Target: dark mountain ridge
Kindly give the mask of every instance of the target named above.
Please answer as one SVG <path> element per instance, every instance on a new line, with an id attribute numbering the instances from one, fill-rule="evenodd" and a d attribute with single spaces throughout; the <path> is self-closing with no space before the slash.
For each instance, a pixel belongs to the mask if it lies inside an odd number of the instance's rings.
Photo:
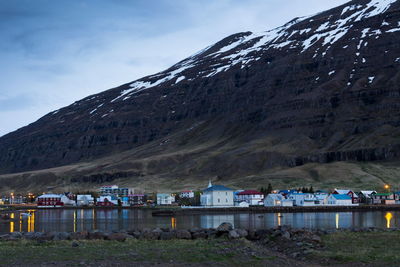
<path id="1" fill-rule="evenodd" d="M 400 0 L 355 0 L 314 16 L 295 19 L 281 27 L 262 33 L 245 32 L 232 35 L 163 71 L 83 99 L 43 117 L 36 122 L 0 138 L 0 174 L 43 169 L 79 162 L 87 162 L 134 149 L 140 150 L 131 161 L 165 153 L 180 153 L 188 148 L 201 147 L 198 153 L 191 154 L 190 163 L 179 157 L 153 170 L 191 165 L 191 172 L 182 171 L 188 176 L 224 175 L 229 178 L 234 172 L 227 172 L 225 168 L 232 168 L 242 176 L 279 166 L 296 166 L 311 162 L 324 162 L 358 160 L 363 161 L 396 159 L 400 154 Z M 218 162 L 195 167 L 197 159 L 206 155 Z M 213 151 L 222 148 L 224 153 L 214 155 Z"/>

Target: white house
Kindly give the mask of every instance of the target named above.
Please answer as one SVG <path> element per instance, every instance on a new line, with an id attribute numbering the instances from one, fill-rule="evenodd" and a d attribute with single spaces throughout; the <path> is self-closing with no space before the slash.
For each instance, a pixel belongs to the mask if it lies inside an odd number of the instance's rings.
<path id="1" fill-rule="evenodd" d="M 115 185 L 103 185 L 105 186 L 101 186 L 99 191 L 101 195 L 113 195 L 119 197 L 127 196 L 134 193 L 134 189 L 132 188 L 120 188 L 119 186 Z"/>
<path id="2" fill-rule="evenodd" d="M 314 206 L 317 204 L 317 200 L 316 196 L 312 193 L 292 193 L 287 196 L 288 199 L 293 201 L 293 205 L 296 206 Z"/>
<path id="3" fill-rule="evenodd" d="M 363 190 L 358 193 L 359 198 L 359 203 L 372 204 L 373 202 L 373 194 L 376 194 L 377 192 L 373 190 Z"/>
<path id="4" fill-rule="evenodd" d="M 258 191 L 254 190 L 245 190 L 236 194 L 235 202 L 239 203 L 243 202 L 247 202 L 250 205 L 263 205 L 264 194 Z"/>
<path id="5" fill-rule="evenodd" d="M 352 204 L 352 199 L 349 195 L 345 194 L 330 194 L 328 198 L 328 205 L 346 206 L 350 206 L 354 204 Z"/>
<path id="6" fill-rule="evenodd" d="M 326 205 L 328 204 L 328 200 L 329 194 L 325 193 L 315 193 L 314 195 L 316 200 L 315 203 L 317 205 Z"/>
<path id="7" fill-rule="evenodd" d="M 293 206 L 293 201 L 285 198 L 283 195 L 279 194 L 268 194 L 267 197 L 264 198 L 264 205 L 265 207 L 284 206 Z"/>
<path id="8" fill-rule="evenodd" d="M 94 204 L 94 198 L 90 195 L 77 195 L 76 205 L 79 206 L 93 206 Z"/>
<path id="9" fill-rule="evenodd" d="M 208 188 L 204 189 L 200 199 L 201 203 L 201 206 L 214 207 L 230 207 L 234 206 L 234 198 L 233 194 L 234 190 L 231 189 L 221 185 L 212 185 L 210 181 Z"/>
<path id="10" fill-rule="evenodd" d="M 194 198 L 194 192 L 191 190 L 187 190 L 180 192 L 180 198 Z"/>
<path id="11" fill-rule="evenodd" d="M 157 204 L 160 205 L 171 205 L 175 200 L 175 199 L 171 194 L 167 194 L 159 193 L 157 195 Z"/>
<path id="12" fill-rule="evenodd" d="M 359 203 L 359 198 L 357 194 L 353 191 L 348 189 L 335 189 L 332 194 L 344 194 L 349 195 L 352 199 L 352 203 L 354 204 Z"/>

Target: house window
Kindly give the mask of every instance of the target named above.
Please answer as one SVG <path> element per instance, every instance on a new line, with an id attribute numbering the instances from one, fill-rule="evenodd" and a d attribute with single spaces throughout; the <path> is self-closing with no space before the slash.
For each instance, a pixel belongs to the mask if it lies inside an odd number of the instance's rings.
<path id="1" fill-rule="evenodd" d="M 227 197 L 227 193 L 226 191 L 226 195 Z"/>
<path id="2" fill-rule="evenodd" d="M 220 199 L 218 197 L 218 203 L 220 203 Z"/>
<path id="3" fill-rule="evenodd" d="M 228 199 L 226 199 L 226 202 L 228 202 Z"/>

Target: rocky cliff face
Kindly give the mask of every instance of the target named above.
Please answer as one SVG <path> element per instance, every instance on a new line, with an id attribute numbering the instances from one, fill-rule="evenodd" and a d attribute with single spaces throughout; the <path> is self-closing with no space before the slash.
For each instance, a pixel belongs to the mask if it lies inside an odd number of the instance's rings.
<path id="1" fill-rule="evenodd" d="M 48 168 L 83 161 L 88 161 L 153 144 L 152 148 L 138 154 L 139 158 L 160 153 L 160 150 L 176 151 L 196 146 L 201 147 L 212 139 L 219 148 L 229 145 L 230 150 L 218 158 L 225 167 L 247 165 L 240 162 L 259 162 L 256 168 L 260 169 L 283 165 L 295 166 L 310 162 L 326 162 L 348 160 L 379 160 L 397 158 L 400 152 L 400 0 L 354 0 L 346 4 L 310 17 L 297 18 L 281 27 L 261 33 L 244 32 L 232 35 L 184 60 L 164 71 L 83 99 L 43 117 L 36 122 L 0 138 L 0 173 L 6 173 Z M 209 153 L 217 146 L 207 146 Z"/>

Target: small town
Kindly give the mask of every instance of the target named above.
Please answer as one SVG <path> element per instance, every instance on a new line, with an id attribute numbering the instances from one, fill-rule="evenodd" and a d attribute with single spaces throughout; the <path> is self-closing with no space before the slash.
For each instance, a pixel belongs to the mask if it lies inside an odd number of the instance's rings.
<path id="1" fill-rule="evenodd" d="M 1 39 L 0 60 L 2 75 L 0 88 L 0 267 L 98 266 L 105 267 L 130 266 L 194 267 L 269 266 L 321 267 L 326 266 L 400 266 L 400 0 L 218 0 L 0 0 Z"/>
<path id="2" fill-rule="evenodd" d="M 273 190 L 270 183 L 268 187 L 257 190 L 249 189 L 235 190 L 222 185 L 213 185 L 210 180 L 207 188 L 201 191 L 189 190 L 173 193 L 145 193 L 133 188 L 126 188 L 115 185 L 109 185 L 101 186 L 97 192 L 88 192 L 84 194 L 76 194 L 72 192 L 58 193 L 47 193 L 39 194 L 29 193 L 26 195 L 11 193 L 0 198 L 0 205 L 35 205 L 39 208 L 90 207 L 135 207 L 148 206 L 152 207 L 163 206 L 179 206 L 183 208 L 241 208 L 262 206 L 267 207 L 290 207 L 339 206 L 380 205 L 391 205 L 400 204 L 400 191 L 392 192 L 389 185 L 385 185 L 382 191 L 378 192 L 374 190 L 365 190 L 357 191 L 350 189 L 332 189 L 332 191 L 316 190 L 306 187 L 295 189 Z"/>

